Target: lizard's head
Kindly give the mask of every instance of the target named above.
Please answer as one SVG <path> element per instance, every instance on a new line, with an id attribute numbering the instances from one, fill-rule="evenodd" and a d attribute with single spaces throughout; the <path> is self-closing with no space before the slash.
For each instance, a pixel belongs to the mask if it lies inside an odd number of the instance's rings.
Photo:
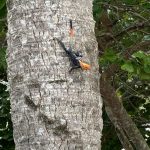
<path id="1" fill-rule="evenodd" d="M 78 51 L 75 53 L 77 57 L 83 57 L 82 53 L 79 51 Z"/>

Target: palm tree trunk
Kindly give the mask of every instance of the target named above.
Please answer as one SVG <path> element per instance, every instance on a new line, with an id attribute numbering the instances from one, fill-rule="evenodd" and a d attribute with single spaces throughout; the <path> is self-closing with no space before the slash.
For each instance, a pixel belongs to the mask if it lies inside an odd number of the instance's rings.
<path id="1" fill-rule="evenodd" d="M 57 0 L 53 1 L 47 0 L 9 0 L 7 4 L 8 12 L 8 47 L 7 52 L 8 74 L 8 78 L 10 86 L 11 111 L 14 130 L 14 139 L 16 146 L 16 150 L 55 150 L 59 149 L 66 150 L 82 149 L 87 150 L 98 150 L 101 146 L 102 119 L 101 114 L 102 101 L 99 92 L 99 78 L 97 58 L 97 44 L 94 33 L 94 28 L 95 22 L 93 21 L 92 10 L 92 0 L 78 0 L 74 1 L 66 0 Z M 74 51 L 79 50 L 83 53 L 83 59 L 92 66 L 90 71 L 84 71 L 80 69 L 76 69 L 69 73 L 70 63 L 67 55 L 54 38 L 56 37 L 60 39 L 68 46 L 70 41 L 69 34 L 69 20 L 73 19 L 73 26 L 75 30 L 75 38 L 72 40 Z"/>

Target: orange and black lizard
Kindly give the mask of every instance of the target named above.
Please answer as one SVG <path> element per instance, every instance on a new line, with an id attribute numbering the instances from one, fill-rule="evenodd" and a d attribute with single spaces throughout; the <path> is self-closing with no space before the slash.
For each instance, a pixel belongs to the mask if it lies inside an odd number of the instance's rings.
<path id="1" fill-rule="evenodd" d="M 70 59 L 72 63 L 72 66 L 70 70 L 68 71 L 70 72 L 75 69 L 80 68 L 84 70 L 90 70 L 90 68 L 91 68 L 89 64 L 82 62 L 81 59 L 83 57 L 81 53 L 82 52 L 77 51 L 77 52 L 72 51 L 71 45 L 68 49 L 67 49 L 62 41 L 56 38 L 55 38 L 63 49 L 64 49 L 66 53 Z M 73 37 L 74 35 L 74 33 L 72 25 L 72 20 L 70 20 L 70 36 Z"/>

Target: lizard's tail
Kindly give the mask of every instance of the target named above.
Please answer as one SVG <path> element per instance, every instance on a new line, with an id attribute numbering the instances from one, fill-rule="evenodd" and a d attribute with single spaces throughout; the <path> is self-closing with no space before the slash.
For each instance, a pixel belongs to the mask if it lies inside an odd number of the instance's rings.
<path id="1" fill-rule="evenodd" d="M 63 42 L 57 38 L 55 38 L 62 48 L 67 52 L 67 50 Z"/>

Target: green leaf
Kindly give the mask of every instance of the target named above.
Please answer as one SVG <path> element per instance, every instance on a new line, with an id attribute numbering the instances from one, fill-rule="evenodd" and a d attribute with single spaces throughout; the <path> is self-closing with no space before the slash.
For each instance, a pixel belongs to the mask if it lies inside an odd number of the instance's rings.
<path id="1" fill-rule="evenodd" d="M 150 3 L 148 1 L 144 3 L 143 4 L 142 6 L 146 9 L 150 9 Z"/>
<path id="2" fill-rule="evenodd" d="M 0 72 L 2 70 L 6 70 L 7 66 L 5 56 L 6 49 L 5 48 L 1 48 L 0 51 Z"/>
<path id="3" fill-rule="evenodd" d="M 144 58 L 144 64 L 150 65 L 150 55 L 148 55 L 148 56 Z"/>
<path id="4" fill-rule="evenodd" d="M 144 64 L 144 70 L 146 73 L 150 73 L 150 65 L 148 65 Z"/>
<path id="5" fill-rule="evenodd" d="M 133 57 L 142 59 L 146 57 L 146 55 L 143 51 L 139 51 L 135 53 L 131 56 Z"/>
<path id="6" fill-rule="evenodd" d="M 131 62 L 132 61 L 128 61 L 124 63 L 121 67 L 121 69 L 130 73 L 133 73 L 134 72 L 134 68 Z"/>
<path id="7" fill-rule="evenodd" d="M 141 73 L 140 76 L 141 79 L 144 80 L 150 80 L 150 74 L 145 73 Z"/>
<path id="8" fill-rule="evenodd" d="M 6 0 L 0 0 L 0 9 L 1 9 L 5 6 L 6 2 Z"/>
<path id="9" fill-rule="evenodd" d="M 4 7 L 0 9 L 0 19 L 2 19 L 6 18 L 7 14 L 7 9 L 5 4 Z"/>
<path id="10" fill-rule="evenodd" d="M 93 15 L 95 20 L 98 21 L 99 17 L 101 14 L 103 9 L 102 9 L 100 4 L 97 4 L 99 3 L 95 1 L 93 4 Z"/>
<path id="11" fill-rule="evenodd" d="M 144 58 L 144 70 L 146 73 L 150 73 L 150 56 L 148 54 L 148 56 Z"/>
<path id="12" fill-rule="evenodd" d="M 143 38 L 144 41 L 149 41 L 150 39 L 150 35 L 145 35 Z"/>
<path id="13" fill-rule="evenodd" d="M 104 55 L 104 59 L 105 59 L 110 62 L 115 62 L 116 61 L 118 57 L 116 53 L 111 49 L 110 49 L 106 50 L 106 51 Z"/>
<path id="14" fill-rule="evenodd" d="M 105 64 L 106 62 L 103 57 L 99 59 L 99 64 Z"/>

